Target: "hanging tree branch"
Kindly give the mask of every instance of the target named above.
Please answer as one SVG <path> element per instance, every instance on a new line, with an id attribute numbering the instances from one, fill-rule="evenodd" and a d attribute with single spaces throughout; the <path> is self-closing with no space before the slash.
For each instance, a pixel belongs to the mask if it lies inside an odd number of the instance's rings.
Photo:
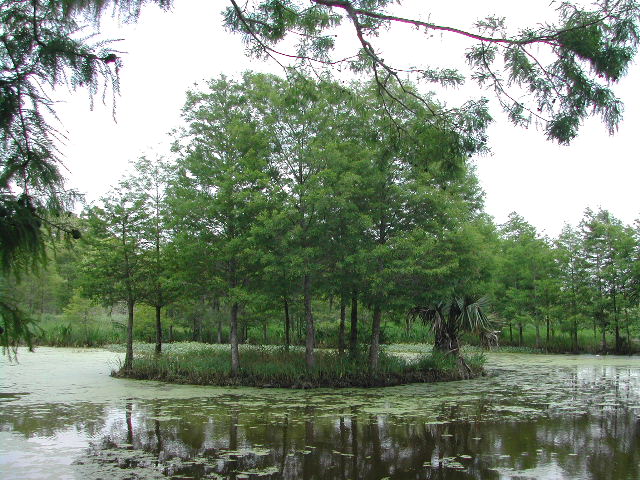
<path id="1" fill-rule="evenodd" d="M 559 24 L 524 29 L 515 35 L 506 35 L 503 20 L 489 18 L 477 23 L 479 33 L 390 13 L 384 9 L 393 3 L 388 0 L 288 0 L 252 1 L 248 0 L 243 9 L 237 8 L 235 14 L 226 13 L 227 26 L 236 31 L 248 33 L 238 26 L 237 18 L 241 17 L 257 26 L 251 35 L 260 39 L 264 48 L 270 48 L 287 38 L 289 32 L 302 30 L 303 36 L 326 39 L 312 45 L 315 56 L 299 56 L 300 61 L 321 61 L 331 66 L 347 62 L 357 71 L 368 70 L 380 82 L 379 70 L 384 70 L 402 89 L 406 83 L 398 74 L 405 73 L 421 80 L 457 85 L 463 82 L 462 76 L 454 69 L 434 70 L 427 67 L 404 69 L 396 67 L 382 58 L 366 35 L 366 30 L 377 34 L 383 25 L 398 24 L 414 27 L 424 32 L 440 31 L 464 37 L 479 43 L 468 50 L 466 59 L 473 72 L 472 78 L 481 84 L 493 79 L 489 85 L 505 110 L 514 122 L 526 125 L 533 119 L 544 128 L 548 138 L 567 144 L 576 136 L 583 119 L 598 113 L 611 133 L 615 130 L 622 114 L 622 105 L 609 87 L 624 75 L 636 52 L 638 41 L 638 23 L 640 8 L 634 0 L 600 1 L 593 10 L 586 10 L 564 2 L 558 7 Z M 353 24 L 361 50 L 357 59 L 330 60 L 330 54 L 335 42 L 322 35 L 339 25 L 344 18 Z M 487 46 L 501 47 L 500 56 L 487 57 Z M 498 69 L 508 73 L 510 80 L 508 86 L 499 81 Z M 537 45 L 547 49 L 543 56 L 531 49 Z M 380 81 L 381 92 L 389 93 L 387 86 Z M 523 97 L 516 101 L 515 91 Z M 416 94 L 411 88 L 404 92 Z"/>

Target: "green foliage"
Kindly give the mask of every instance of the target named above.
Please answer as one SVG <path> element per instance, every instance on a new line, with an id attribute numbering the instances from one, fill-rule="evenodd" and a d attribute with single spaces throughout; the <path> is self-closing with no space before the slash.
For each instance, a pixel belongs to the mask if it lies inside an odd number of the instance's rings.
<path id="1" fill-rule="evenodd" d="M 84 239 L 87 247 L 87 253 L 83 259 L 81 284 L 83 292 L 87 295 L 101 301 L 107 306 L 119 301 L 136 301 L 142 296 L 142 286 L 139 281 L 142 266 L 141 225 L 145 218 L 145 212 L 141 207 L 142 201 L 132 196 L 128 190 L 121 188 L 102 200 L 102 206 L 94 206 L 87 210 L 85 214 L 89 229 Z"/>
<path id="2" fill-rule="evenodd" d="M 435 336 L 434 351 L 457 358 L 460 351 L 460 340 L 463 332 L 468 332 L 476 335 L 484 345 L 491 346 L 496 344 L 498 340 L 496 333 L 496 323 L 488 316 L 488 297 L 474 297 L 467 295 L 462 297 L 458 297 L 447 300 L 441 300 L 429 306 L 421 306 L 412 308 L 409 313 L 412 318 L 419 318 L 423 322 L 431 326 Z"/>
<path id="3" fill-rule="evenodd" d="M 494 285 L 494 295 L 497 312 L 507 323 L 508 327 L 503 336 L 503 342 L 529 344 L 552 351 L 609 351 L 608 340 L 611 333 L 614 340 L 614 351 L 620 353 L 632 350 L 637 318 L 634 312 L 638 297 L 633 274 L 639 245 L 631 227 L 625 226 L 605 209 L 595 212 L 588 209 L 578 229 L 567 225 L 554 243 L 539 237 L 533 228 L 517 215 L 511 215 L 509 222 L 503 226 L 499 272 Z M 526 337 L 532 333 L 526 325 L 535 326 L 535 342 Z M 600 331 L 600 346 L 596 341 L 596 330 Z M 591 328 L 592 334 L 586 334 L 586 328 Z M 518 330 L 514 341 L 514 326 Z"/>
<path id="4" fill-rule="evenodd" d="M 82 297 L 79 291 L 75 291 L 68 305 L 64 308 L 63 317 L 67 322 L 81 324 L 87 324 L 96 313 L 96 307 L 89 299 Z"/>

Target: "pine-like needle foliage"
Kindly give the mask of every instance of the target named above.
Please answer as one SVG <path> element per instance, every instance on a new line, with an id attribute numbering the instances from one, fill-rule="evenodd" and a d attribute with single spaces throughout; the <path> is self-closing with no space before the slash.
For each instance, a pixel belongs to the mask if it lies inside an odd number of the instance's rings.
<path id="1" fill-rule="evenodd" d="M 74 238 L 80 234 L 69 225 L 67 213 L 75 198 L 75 194 L 64 190 L 64 180 L 60 170 L 60 156 L 56 146 L 65 137 L 49 122 L 56 121 L 53 99 L 49 95 L 57 87 L 64 86 L 71 89 L 84 86 L 92 97 L 100 91 L 117 93 L 119 58 L 106 42 L 92 42 L 91 36 L 84 36 L 79 25 L 60 2 L 1 0 L 0 6 L 0 268 L 4 275 L 17 275 L 22 271 L 34 268 L 46 261 L 45 240 L 49 234 L 63 232 Z M 10 299 L 0 291 L 0 324 L 3 328 L 2 343 L 6 347 L 20 340 L 30 342 L 28 323 Z"/>
<path id="2" fill-rule="evenodd" d="M 225 14 L 227 28 L 242 34 L 252 55 L 286 61 L 293 57 L 316 68 L 323 65 L 333 68 L 343 65 L 358 72 L 369 71 L 384 91 L 392 84 L 402 85 L 407 74 L 420 81 L 455 86 L 464 82 L 464 76 L 454 68 L 435 68 L 429 64 L 427 42 L 434 32 L 466 38 L 470 43 L 466 56 L 473 80 L 492 91 L 513 122 L 525 126 L 533 122 L 543 127 L 549 139 L 565 144 L 575 138 L 582 121 L 591 115 L 598 115 L 611 133 L 615 130 L 622 116 L 622 104 L 610 87 L 625 74 L 637 50 L 639 34 L 640 5 L 634 0 L 597 0 L 587 8 L 568 2 L 557 2 L 557 22 L 529 27 L 516 32 L 509 30 L 504 18 L 492 16 L 478 21 L 472 30 L 464 30 L 455 25 L 445 25 L 429 20 L 429 1 L 411 11 L 394 0 L 247 0 L 242 2 L 230 0 Z M 380 32 L 394 25 L 408 27 L 424 33 L 424 45 L 411 66 L 400 66 L 392 59 L 383 58 L 381 50 L 376 46 Z M 350 56 L 336 57 L 337 47 L 344 35 L 335 28 L 342 23 L 351 23 L 359 46 Z"/>
<path id="3" fill-rule="evenodd" d="M 62 226 L 63 221 L 55 219 L 67 211 L 73 198 L 64 188 L 56 142 L 63 139 L 61 133 L 46 120 L 55 120 L 54 103 L 49 94 L 56 87 L 65 85 L 69 88 L 86 87 L 92 97 L 102 87 L 117 92 L 119 59 L 105 42 L 91 43 L 89 38 L 81 37 L 80 27 L 73 18 L 65 15 L 63 7 L 55 2 L 2 0 L 0 6 L 0 160 L 0 261 L 4 271 L 20 269 L 19 259 L 29 257 L 31 262 L 44 259 L 42 223 L 56 227 Z"/>

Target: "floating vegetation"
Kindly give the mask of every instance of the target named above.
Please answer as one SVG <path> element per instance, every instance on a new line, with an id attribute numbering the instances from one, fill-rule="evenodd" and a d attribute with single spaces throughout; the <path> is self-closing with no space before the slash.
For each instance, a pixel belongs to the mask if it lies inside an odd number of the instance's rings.
<path id="1" fill-rule="evenodd" d="M 640 404 L 640 359 L 594 358 L 591 364 L 580 358 L 567 357 L 567 365 L 545 355 L 489 355 L 490 376 L 468 381 L 365 389 L 358 388 L 297 390 L 194 386 L 114 379 L 90 371 L 106 358 L 104 352 L 44 350 L 48 368 L 30 364 L 30 355 L 21 357 L 21 370 L 3 369 L 2 399 L 0 442 L 0 477 L 11 479 L 38 477 L 98 479 L 220 479 L 225 478 L 270 479 L 313 478 L 321 470 L 323 479 L 404 477 L 409 478 L 494 478 L 498 472 L 506 478 L 567 478 L 564 472 L 572 472 L 573 478 L 596 479 L 592 451 L 607 465 L 619 465 L 615 478 L 640 478 L 640 452 L 624 439 L 637 435 L 637 415 Z M 67 458 L 77 459 L 72 466 L 62 462 Z M 618 408 L 603 408 L 600 404 L 617 404 Z M 11 392 L 30 392 L 26 395 L 10 396 Z M 26 472 L 22 463 L 36 473 Z"/>
<path id="2" fill-rule="evenodd" d="M 259 469 L 259 468 L 252 469 L 241 471 L 235 472 L 239 475 L 256 476 L 260 477 L 263 476 L 268 476 L 279 472 L 278 468 L 274 466 L 270 466 L 272 467 L 267 467 Z"/>

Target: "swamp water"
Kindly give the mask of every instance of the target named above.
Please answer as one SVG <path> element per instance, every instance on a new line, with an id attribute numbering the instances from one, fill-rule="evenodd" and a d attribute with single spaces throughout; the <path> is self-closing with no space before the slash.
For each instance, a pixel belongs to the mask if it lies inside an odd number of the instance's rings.
<path id="1" fill-rule="evenodd" d="M 118 362 L 119 355 L 101 350 L 38 348 L 35 354 L 20 352 L 18 366 L 0 359 L 0 479 L 221 479 L 585 479 L 640 480 L 640 357 L 553 356 L 518 354 L 489 354 L 488 377 L 468 381 L 401 386 L 381 389 L 299 390 L 199 387 L 110 378 L 109 372 Z"/>

